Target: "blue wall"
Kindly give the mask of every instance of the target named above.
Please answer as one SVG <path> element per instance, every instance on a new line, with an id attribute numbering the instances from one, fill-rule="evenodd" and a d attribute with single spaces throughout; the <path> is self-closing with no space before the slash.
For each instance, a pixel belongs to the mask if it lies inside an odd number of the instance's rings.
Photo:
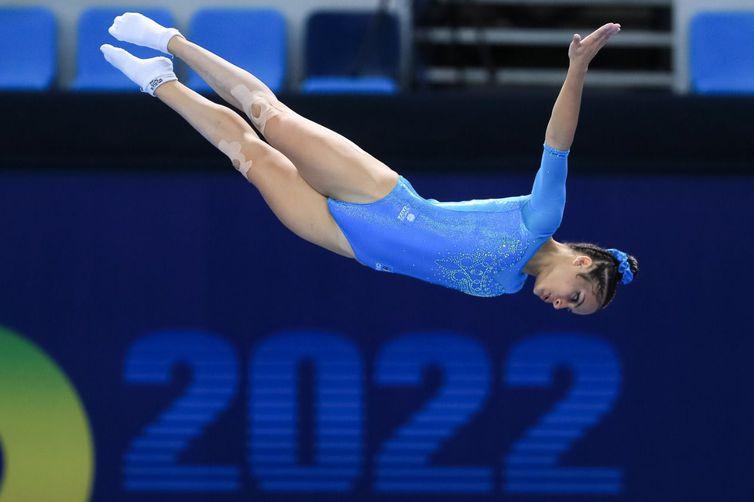
<path id="1" fill-rule="evenodd" d="M 639 257 L 642 269 L 636 283 L 619 291 L 614 304 L 597 316 L 581 317 L 555 311 L 532 296 L 530 282 L 518 296 L 479 299 L 400 276 L 376 272 L 299 240 L 278 223 L 254 189 L 235 176 L 200 174 L 31 174 L 4 172 L 0 186 L 0 324 L 36 342 L 67 373 L 85 405 L 96 449 L 95 500 L 304 500 L 307 492 L 329 500 L 387 500 L 389 494 L 430 492 L 421 500 L 438 500 L 434 492 L 467 494 L 447 495 L 447 500 L 497 500 L 505 492 L 515 499 L 549 500 L 552 493 L 610 494 L 612 500 L 750 500 L 754 495 L 751 373 L 752 321 L 754 178 L 572 177 L 560 240 L 590 240 L 624 249 Z M 405 173 L 421 195 L 447 201 L 527 193 L 531 180 L 525 177 L 417 176 Z M 3 467 L 13 464 L 12 454 L 4 450 Z"/>

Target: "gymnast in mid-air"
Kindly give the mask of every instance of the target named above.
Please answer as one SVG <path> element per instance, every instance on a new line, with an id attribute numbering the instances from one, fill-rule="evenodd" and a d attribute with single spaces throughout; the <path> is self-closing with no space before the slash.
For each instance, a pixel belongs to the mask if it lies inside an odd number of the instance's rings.
<path id="1" fill-rule="evenodd" d="M 476 296 L 489 297 L 520 292 L 529 274 L 535 276 L 534 294 L 557 309 L 566 309 L 575 314 L 592 314 L 611 303 L 618 284 L 628 284 L 638 272 L 638 260 L 616 249 L 604 249 L 591 243 L 562 243 L 551 238 L 561 223 L 564 207 L 568 156 L 577 125 L 584 82 L 590 62 L 611 37 L 620 31 L 620 24 L 608 23 L 583 39 L 576 33 L 569 46 L 569 68 L 546 130 L 542 160 L 530 195 L 449 203 L 421 197 L 407 180 L 342 136 L 297 114 L 278 100 L 272 91 L 256 77 L 186 39 L 175 28 L 167 28 L 138 13 L 127 13 L 117 17 L 108 32 L 118 40 L 144 46 L 178 57 L 196 71 L 223 99 L 248 116 L 256 131 L 238 114 L 207 99 L 178 82 L 170 58 L 139 59 L 124 50 L 107 44 L 101 47 L 104 57 L 148 94 L 155 96 L 185 118 L 192 126 L 231 160 L 234 166 L 257 189 L 278 219 L 297 236 L 376 270 L 406 275 Z"/>

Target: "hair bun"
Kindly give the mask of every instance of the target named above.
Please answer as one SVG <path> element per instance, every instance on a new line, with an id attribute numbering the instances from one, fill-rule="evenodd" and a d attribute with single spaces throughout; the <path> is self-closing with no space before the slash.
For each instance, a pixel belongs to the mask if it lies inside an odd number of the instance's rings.
<path id="1" fill-rule="evenodd" d="M 576 253 L 583 254 L 591 258 L 594 266 L 587 273 L 588 280 L 594 284 L 597 296 L 602 308 L 606 307 L 613 299 L 618 284 L 627 284 L 632 281 L 639 268 L 637 259 L 617 249 L 605 249 L 593 243 L 563 243 Z"/>

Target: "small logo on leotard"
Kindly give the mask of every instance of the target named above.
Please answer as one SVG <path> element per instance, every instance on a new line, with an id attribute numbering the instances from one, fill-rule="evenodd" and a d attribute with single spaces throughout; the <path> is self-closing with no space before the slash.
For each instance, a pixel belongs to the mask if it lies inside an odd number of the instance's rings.
<path id="1" fill-rule="evenodd" d="M 377 262 L 375 265 L 375 269 L 379 271 L 392 272 L 392 267 L 385 265 L 381 263 Z"/>
<path id="2" fill-rule="evenodd" d="M 412 213 L 410 213 L 410 207 L 406 204 L 401 210 L 397 218 L 402 221 L 405 220 L 412 222 L 415 220 L 415 215 Z"/>

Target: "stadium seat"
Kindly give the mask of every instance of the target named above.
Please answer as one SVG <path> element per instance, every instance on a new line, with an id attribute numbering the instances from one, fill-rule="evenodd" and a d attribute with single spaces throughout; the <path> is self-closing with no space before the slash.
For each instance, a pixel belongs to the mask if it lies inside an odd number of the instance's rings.
<path id="1" fill-rule="evenodd" d="M 45 8 L 4 7 L 0 9 L 0 90 L 18 90 L 37 91 L 49 89 L 53 83 L 56 71 L 56 55 L 57 49 L 55 20 L 53 14 Z"/>
<path id="2" fill-rule="evenodd" d="M 77 63 L 77 75 L 72 85 L 72 90 L 104 92 L 138 91 L 138 87 L 119 71 L 113 67 L 103 58 L 100 47 L 103 43 L 108 43 L 118 47 L 122 47 L 138 57 L 147 58 L 162 55 L 157 51 L 118 41 L 108 33 L 108 29 L 116 16 L 134 9 L 125 7 L 117 8 L 88 8 L 82 15 L 79 21 L 78 32 Z M 166 26 L 174 26 L 175 22 L 171 14 L 163 9 L 138 9 L 143 14 Z"/>
<path id="3" fill-rule="evenodd" d="M 399 25 L 396 17 L 389 13 L 322 11 L 312 15 L 307 22 L 305 57 L 305 79 L 300 89 L 306 93 L 365 93 L 390 94 L 398 91 L 397 77 L 399 68 L 400 44 Z"/>
<path id="4" fill-rule="evenodd" d="M 701 94 L 731 94 L 754 93 L 754 10 L 745 11 L 701 12 L 692 19 L 690 30 L 690 56 L 691 82 L 694 92 Z"/>
<path id="5" fill-rule="evenodd" d="M 255 75 L 274 91 L 278 91 L 283 87 L 286 71 L 287 54 L 286 25 L 284 17 L 277 11 L 272 9 L 247 9 L 213 8 L 200 10 L 194 15 L 189 32 L 193 41 Z M 206 92 L 212 89 L 195 72 L 191 70 L 188 82 L 189 87 L 200 92 Z"/>

